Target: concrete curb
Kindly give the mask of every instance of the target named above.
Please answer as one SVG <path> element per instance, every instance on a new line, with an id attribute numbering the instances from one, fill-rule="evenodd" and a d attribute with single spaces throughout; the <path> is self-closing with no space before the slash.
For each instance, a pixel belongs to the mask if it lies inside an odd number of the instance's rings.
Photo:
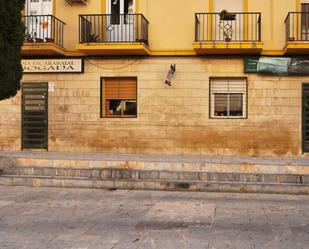
<path id="1" fill-rule="evenodd" d="M 11 158 L 3 157 L 0 156 L 0 174 L 10 168 L 15 167 L 16 167 L 17 163 L 17 160 L 15 158 Z"/>
<path id="2" fill-rule="evenodd" d="M 91 180 L 146 180 L 167 181 L 171 180 L 190 181 L 228 182 L 262 183 L 279 184 L 309 184 L 309 175 L 295 174 L 284 174 L 276 173 L 272 174 L 254 173 L 239 173 L 235 172 L 231 173 L 219 172 L 197 172 L 175 171 L 153 170 L 137 170 L 117 168 L 95 169 L 62 168 L 53 168 L 49 167 L 45 168 L 39 167 L 10 167 L 3 170 L 2 175 L 9 176 L 47 177 L 78 178 L 83 178 Z"/>
<path id="3" fill-rule="evenodd" d="M 211 192 L 220 192 L 243 193 L 257 193 L 278 194 L 309 195 L 309 185 L 281 184 L 238 183 L 211 182 L 203 181 L 193 181 L 189 182 L 177 181 L 154 181 L 132 180 L 98 180 L 76 179 L 63 179 L 48 177 L 27 177 L 5 176 L 0 176 L 0 185 L 13 186 L 45 187 L 77 188 L 113 189 L 142 190 L 186 191 Z"/>

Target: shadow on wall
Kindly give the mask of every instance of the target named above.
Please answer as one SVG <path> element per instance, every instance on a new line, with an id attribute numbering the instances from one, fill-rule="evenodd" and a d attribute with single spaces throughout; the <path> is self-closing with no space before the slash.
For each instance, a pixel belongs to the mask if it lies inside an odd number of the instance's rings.
<path id="1" fill-rule="evenodd" d="M 94 122 L 83 121 L 71 123 L 62 122 L 50 128 L 49 146 L 50 150 L 69 151 L 79 151 L 129 153 L 175 154 L 214 155 L 236 155 L 259 156 L 296 156 L 300 154 L 299 125 L 283 124 L 277 121 L 252 121 L 248 119 L 232 120 L 211 120 L 202 122 L 201 118 L 209 114 L 200 112 L 193 113 L 194 106 L 198 107 L 198 102 L 193 105 L 185 105 L 180 98 L 172 98 L 151 94 L 140 98 L 139 103 L 144 114 L 148 114 L 148 119 L 139 118 L 133 121 L 125 119 L 109 120 Z M 66 112 L 67 108 L 62 109 Z"/>
<path id="2" fill-rule="evenodd" d="M 140 126 L 127 124 L 117 125 L 117 129 L 106 129 L 102 126 L 94 126 L 100 129 L 92 130 L 86 130 L 90 128 L 87 124 L 77 124 L 69 131 L 65 131 L 61 135 L 53 134 L 50 138 L 50 148 L 64 148 L 68 151 L 90 151 L 113 152 L 124 153 L 185 154 L 208 155 L 236 155 L 259 156 L 298 156 L 300 143 L 292 138 L 295 133 L 288 130 L 279 129 L 277 124 L 265 123 L 254 124 L 252 122 L 236 129 L 235 126 L 228 130 L 205 125 L 189 126 L 166 126 L 146 125 L 141 128 Z"/>

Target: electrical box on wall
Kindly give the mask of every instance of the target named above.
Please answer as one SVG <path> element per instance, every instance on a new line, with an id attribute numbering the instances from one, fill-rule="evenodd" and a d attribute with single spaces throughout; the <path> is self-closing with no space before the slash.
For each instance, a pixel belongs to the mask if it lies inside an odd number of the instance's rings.
<path id="1" fill-rule="evenodd" d="M 88 1 L 89 0 L 64 0 L 71 5 L 74 4 L 82 4 L 86 5 Z"/>

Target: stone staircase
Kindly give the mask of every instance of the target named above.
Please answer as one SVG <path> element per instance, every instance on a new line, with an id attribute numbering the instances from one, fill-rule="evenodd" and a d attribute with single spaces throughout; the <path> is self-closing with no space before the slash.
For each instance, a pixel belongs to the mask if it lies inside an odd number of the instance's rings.
<path id="1" fill-rule="evenodd" d="M 297 159 L 250 158 L 194 157 L 150 157 L 138 155 L 134 155 L 88 154 L 64 154 L 49 153 L 41 154 L 26 153 L 6 154 L 0 153 L 0 156 L 5 156 L 0 161 L 0 185 L 44 187 L 66 187 L 112 189 L 160 190 L 177 191 L 235 192 L 294 194 L 309 194 L 309 161 L 303 158 Z"/>

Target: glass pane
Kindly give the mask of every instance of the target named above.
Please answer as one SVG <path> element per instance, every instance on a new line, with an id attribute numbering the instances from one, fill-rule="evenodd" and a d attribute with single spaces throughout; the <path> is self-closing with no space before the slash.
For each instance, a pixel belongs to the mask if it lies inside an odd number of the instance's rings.
<path id="1" fill-rule="evenodd" d="M 107 116 L 136 116 L 137 114 L 137 107 L 136 100 L 107 100 L 106 104 L 107 110 Z"/>
<path id="2" fill-rule="evenodd" d="M 302 10 L 301 17 L 301 28 L 302 40 L 308 40 L 309 30 L 309 12 L 308 14 L 309 8 L 309 4 L 305 3 L 301 4 L 301 12 Z"/>
<path id="3" fill-rule="evenodd" d="M 122 105 L 122 100 L 108 100 L 107 102 L 107 106 L 108 116 L 119 115 L 117 116 L 122 115 L 122 109 L 123 103 Z"/>
<path id="4" fill-rule="evenodd" d="M 134 13 L 133 4 L 133 0 L 124 0 L 124 15 L 125 13 L 124 20 L 124 24 L 133 24 L 134 20 L 133 21 L 134 16 L 132 15 L 126 15 L 128 14 L 132 14 Z M 132 33 L 133 35 L 133 32 Z"/>
<path id="5" fill-rule="evenodd" d="M 230 94 L 229 99 L 229 116 L 243 116 L 243 94 Z"/>
<path id="6" fill-rule="evenodd" d="M 125 100 L 124 103 L 124 107 L 123 114 L 126 115 L 137 115 L 137 107 L 136 100 Z"/>
<path id="7" fill-rule="evenodd" d="M 224 94 L 226 93 L 222 94 L 214 94 L 214 116 L 227 116 L 228 112 L 228 108 L 227 110 L 228 104 L 228 94 Z"/>
<path id="8" fill-rule="evenodd" d="M 134 13 L 133 4 L 133 0 L 124 0 L 124 14 L 132 14 Z"/>
<path id="9" fill-rule="evenodd" d="M 120 24 L 120 0 L 110 0 L 111 12 L 111 24 Z"/>

